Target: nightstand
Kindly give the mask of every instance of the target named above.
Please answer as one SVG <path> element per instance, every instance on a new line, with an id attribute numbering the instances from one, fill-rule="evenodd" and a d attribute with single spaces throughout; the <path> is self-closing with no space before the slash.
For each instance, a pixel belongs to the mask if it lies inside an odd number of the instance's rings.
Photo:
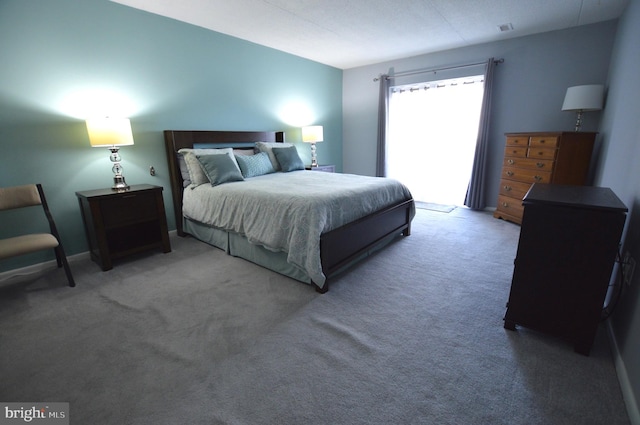
<path id="1" fill-rule="evenodd" d="M 76 192 L 82 215 L 92 260 L 99 264 L 103 271 L 113 269 L 113 260 L 133 254 L 153 249 L 159 249 L 166 253 L 171 251 L 162 193 L 163 187 L 143 184 L 131 186 L 128 191 L 115 191 L 111 189 L 101 189 Z"/>
<path id="2" fill-rule="evenodd" d="M 307 165 L 306 170 L 317 171 L 335 173 L 335 165 L 320 165 L 316 167 L 312 167 L 308 166 Z"/>

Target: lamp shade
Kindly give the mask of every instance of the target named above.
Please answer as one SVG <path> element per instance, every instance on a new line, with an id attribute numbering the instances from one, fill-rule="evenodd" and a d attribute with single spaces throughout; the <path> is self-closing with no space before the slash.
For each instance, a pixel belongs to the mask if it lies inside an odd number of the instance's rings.
<path id="1" fill-rule="evenodd" d="M 130 120 L 125 118 L 113 118 L 108 117 L 104 118 L 92 118 L 86 120 L 86 124 L 91 146 L 96 147 L 133 145 L 134 143 L 130 122 Z"/>
<path id="2" fill-rule="evenodd" d="M 567 90 L 562 108 L 562 111 L 590 111 L 601 110 L 603 106 L 604 92 L 604 85 L 582 85 L 580 86 L 569 87 Z"/>
<path id="3" fill-rule="evenodd" d="M 307 126 L 302 128 L 302 141 L 308 143 L 314 143 L 323 141 L 323 126 Z"/>

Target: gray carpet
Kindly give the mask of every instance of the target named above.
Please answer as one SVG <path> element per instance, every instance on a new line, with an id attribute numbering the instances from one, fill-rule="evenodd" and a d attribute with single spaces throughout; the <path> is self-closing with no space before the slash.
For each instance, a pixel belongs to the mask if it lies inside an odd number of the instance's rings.
<path id="1" fill-rule="evenodd" d="M 590 357 L 574 354 L 571 343 L 521 328 L 516 333 L 502 329 L 519 227 L 484 214 L 458 208 L 448 214 L 418 209 L 411 236 L 400 240 L 334 281 L 328 294 L 320 295 L 308 286 L 260 268 L 191 239 L 174 238 L 172 254 L 153 253 L 119 263 L 111 272 L 101 272 L 96 264 L 83 260 L 72 262 L 78 287 L 66 288 L 64 274 L 56 270 L 50 277 L 23 278 L 3 283 L 0 292 L 0 401 L 69 401 L 71 424 L 555 424 L 629 424 L 615 372 L 605 330 L 602 326 Z"/>

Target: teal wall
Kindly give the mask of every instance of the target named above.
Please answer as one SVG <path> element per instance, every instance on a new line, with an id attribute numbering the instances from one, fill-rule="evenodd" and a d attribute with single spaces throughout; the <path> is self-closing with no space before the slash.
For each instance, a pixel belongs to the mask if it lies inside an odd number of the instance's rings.
<path id="1" fill-rule="evenodd" d="M 319 124 L 324 126 L 325 142 L 317 145 L 319 162 L 335 164 L 342 170 L 342 71 L 334 68 L 208 30 L 144 12 L 105 0 L 1 0 L 0 6 L 0 140 L 3 161 L 0 170 L 0 186 L 42 182 L 68 254 L 84 252 L 87 248 L 75 191 L 106 187 L 113 183 L 108 150 L 90 147 L 83 119 L 92 115 L 122 115 L 131 119 L 135 145 L 122 148 L 124 174 L 129 184 L 149 183 L 163 186 L 170 229 L 175 227 L 162 133 L 166 129 L 250 130 L 285 130 L 287 141 L 296 143 L 303 160 L 310 162 L 310 147 L 301 143 L 300 125 Z M 15 228 L 32 228 L 32 218 L 12 213 L 10 218 L 1 222 L 0 237 L 8 235 Z M 0 265 L 0 271 L 50 259 L 50 255 L 35 254 L 32 258 L 5 261 Z M 157 176 L 149 176 L 149 166 L 155 166 Z M 305 118 L 291 115 L 306 110 Z"/>

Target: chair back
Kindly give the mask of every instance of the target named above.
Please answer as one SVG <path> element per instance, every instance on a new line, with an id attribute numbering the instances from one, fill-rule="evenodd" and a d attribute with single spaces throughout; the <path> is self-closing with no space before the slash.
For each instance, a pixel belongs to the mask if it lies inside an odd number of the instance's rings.
<path id="1" fill-rule="evenodd" d="M 29 184 L 20 186 L 4 188 L 0 188 L 0 211 L 32 206 L 42 205 L 42 200 L 38 188 L 36 184 Z"/>

